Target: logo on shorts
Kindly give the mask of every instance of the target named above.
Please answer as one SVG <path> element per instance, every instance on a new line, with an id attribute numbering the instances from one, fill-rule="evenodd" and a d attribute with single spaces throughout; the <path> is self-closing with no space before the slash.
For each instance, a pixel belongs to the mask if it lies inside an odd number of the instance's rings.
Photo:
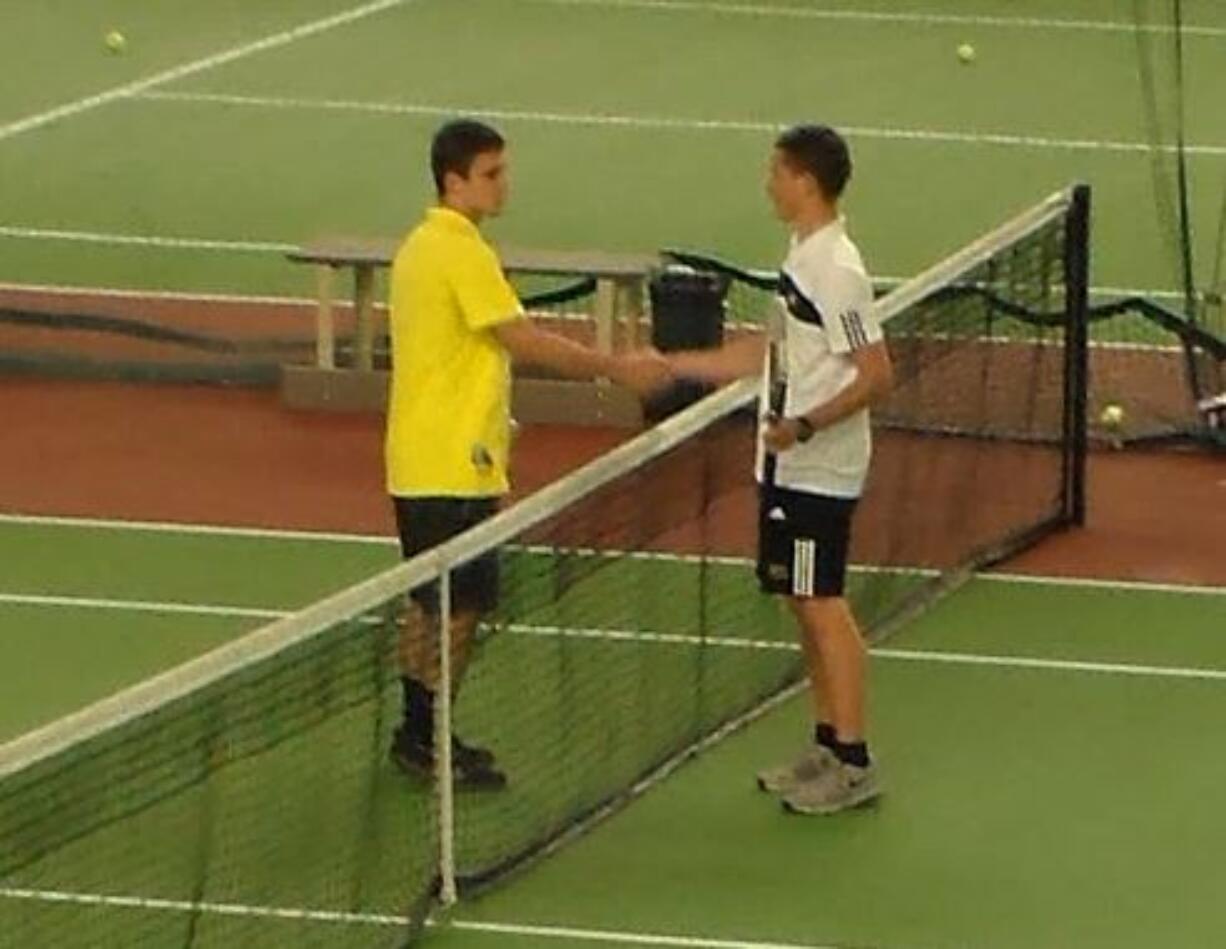
<path id="1" fill-rule="evenodd" d="M 781 507 L 773 507 L 768 513 L 767 518 L 772 521 L 786 521 L 786 515 Z"/>
<path id="2" fill-rule="evenodd" d="M 770 579 L 776 581 L 786 581 L 789 576 L 787 565 L 771 563 L 767 565 L 767 574 Z"/>

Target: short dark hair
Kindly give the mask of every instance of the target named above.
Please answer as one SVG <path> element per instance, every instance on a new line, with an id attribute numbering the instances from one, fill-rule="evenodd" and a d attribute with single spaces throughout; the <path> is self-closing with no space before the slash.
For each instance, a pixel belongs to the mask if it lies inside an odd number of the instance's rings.
<path id="1" fill-rule="evenodd" d="M 461 119 L 447 122 L 435 133 L 431 147 L 431 168 L 437 192 L 440 196 L 444 193 L 444 181 L 447 173 L 455 173 L 466 178 L 475 159 L 479 154 L 502 151 L 505 146 L 505 140 L 499 132 L 490 126 L 475 120 Z"/>
<path id="2" fill-rule="evenodd" d="M 801 124 L 785 130 L 776 140 L 775 147 L 784 153 L 787 161 L 795 170 L 812 176 L 827 199 L 833 201 L 841 196 L 852 174 L 852 162 L 846 141 L 833 129 L 825 125 Z"/>

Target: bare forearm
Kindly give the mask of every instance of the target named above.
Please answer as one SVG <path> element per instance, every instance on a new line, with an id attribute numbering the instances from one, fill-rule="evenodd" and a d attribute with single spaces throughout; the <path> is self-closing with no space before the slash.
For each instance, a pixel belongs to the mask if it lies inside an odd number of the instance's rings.
<path id="1" fill-rule="evenodd" d="M 578 379 L 606 377 L 615 383 L 629 388 L 645 397 L 662 390 L 671 380 L 670 370 L 660 355 L 649 350 L 615 355 L 604 353 L 559 334 L 536 327 L 527 320 L 518 320 L 495 327 L 494 334 L 516 363 L 525 363 L 547 368 L 567 378 Z"/>
<path id="2" fill-rule="evenodd" d="M 717 349 L 709 350 L 688 350 L 664 354 L 674 373 L 679 377 L 718 384 L 729 382 L 743 377 L 756 375 L 761 372 L 765 341 L 763 334 L 754 334 L 739 338 Z"/>
<path id="3" fill-rule="evenodd" d="M 524 321 L 497 331 L 498 336 L 516 364 L 526 364 L 549 369 L 565 377 L 577 379 L 586 379 L 609 374 L 612 364 L 611 357 L 559 334 L 538 327 Z"/>
<path id="4" fill-rule="evenodd" d="M 866 381 L 862 372 L 854 382 L 829 401 L 817 405 L 802 414 L 813 428 L 819 430 L 833 425 L 872 404 L 878 397 L 877 387 L 870 381 Z"/>

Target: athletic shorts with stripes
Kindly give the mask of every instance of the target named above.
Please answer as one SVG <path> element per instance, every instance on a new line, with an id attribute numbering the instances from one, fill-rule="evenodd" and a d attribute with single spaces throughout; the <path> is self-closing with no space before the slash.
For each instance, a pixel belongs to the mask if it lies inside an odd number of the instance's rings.
<path id="1" fill-rule="evenodd" d="M 757 574 L 762 590 L 767 593 L 799 597 L 839 597 L 843 595 L 849 551 L 852 518 L 856 505 L 856 499 L 834 497 L 762 485 L 759 490 L 759 537 Z"/>

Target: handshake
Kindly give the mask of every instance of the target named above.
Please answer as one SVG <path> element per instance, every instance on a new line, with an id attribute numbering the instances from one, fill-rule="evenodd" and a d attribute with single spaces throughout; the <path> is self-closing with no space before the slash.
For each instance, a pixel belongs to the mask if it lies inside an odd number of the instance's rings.
<path id="1" fill-rule="evenodd" d="M 653 347 L 645 347 L 612 356 L 606 374 L 612 381 L 633 391 L 642 397 L 651 397 L 669 388 L 679 378 L 672 361 Z"/>

